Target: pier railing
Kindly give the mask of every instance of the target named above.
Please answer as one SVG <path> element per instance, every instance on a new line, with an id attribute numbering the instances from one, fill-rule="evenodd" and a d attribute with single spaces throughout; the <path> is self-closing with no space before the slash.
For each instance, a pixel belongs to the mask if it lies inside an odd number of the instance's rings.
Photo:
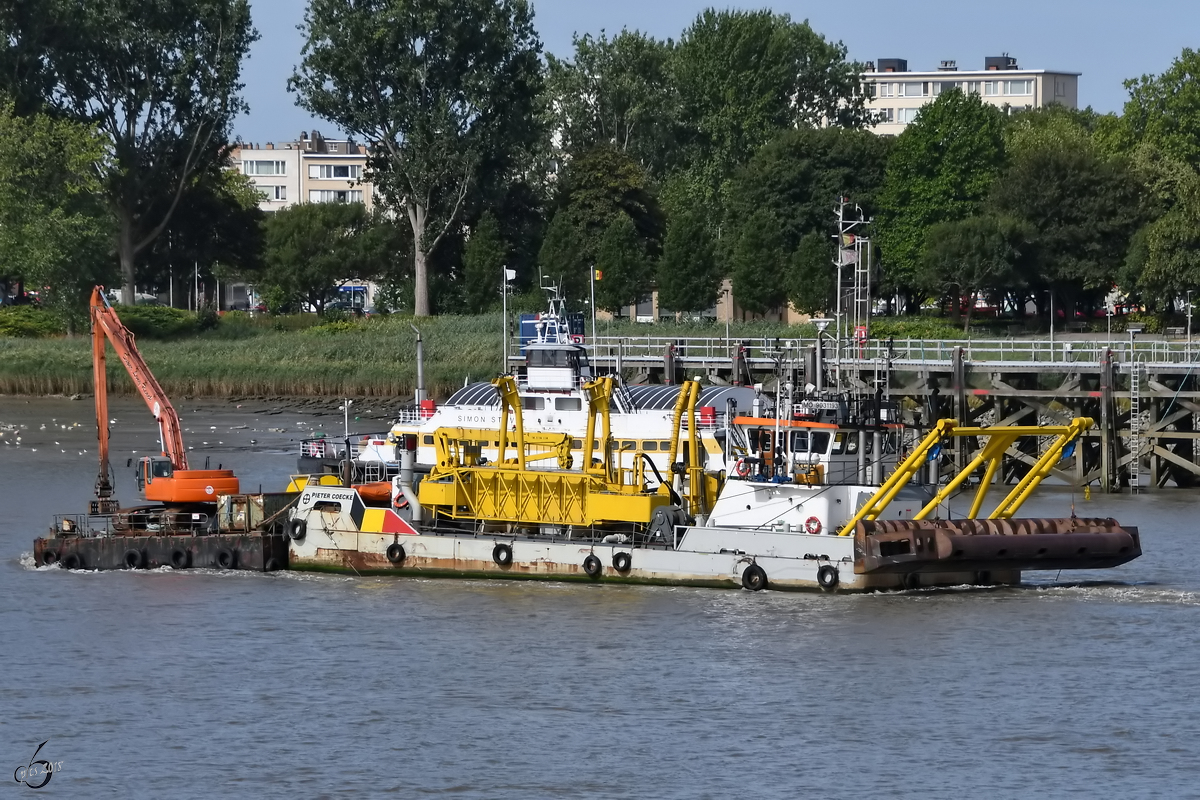
<path id="1" fill-rule="evenodd" d="M 1174 364 L 1200 362 L 1200 338 L 1192 342 L 1166 339 L 1160 337 L 1096 339 L 973 339 L 951 340 L 921 339 L 870 339 L 864 342 L 843 339 L 840 343 L 826 336 L 823 340 L 825 363 L 890 360 L 894 363 L 951 363 L 956 348 L 962 348 L 966 361 L 1045 365 L 1100 362 L 1105 349 L 1111 350 L 1113 362 L 1119 364 L 1136 360 L 1148 364 Z M 661 364 L 669 346 L 676 362 L 682 364 L 729 363 L 739 345 L 746 361 L 755 366 L 803 359 L 807 351 L 818 343 L 816 338 L 732 337 L 682 338 L 647 335 L 632 337 L 601 336 L 589 342 L 589 355 L 593 363 L 611 366 L 618 362 L 633 368 L 640 363 Z"/>

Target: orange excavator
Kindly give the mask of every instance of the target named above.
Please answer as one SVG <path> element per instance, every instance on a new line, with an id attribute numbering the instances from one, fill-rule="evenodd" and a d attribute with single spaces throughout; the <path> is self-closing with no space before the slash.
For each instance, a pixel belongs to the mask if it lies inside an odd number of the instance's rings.
<path id="1" fill-rule="evenodd" d="M 160 502 L 171 508 L 186 508 L 217 503 L 218 495 L 239 494 L 239 482 L 231 470 L 219 469 L 190 470 L 182 437 L 180 418 L 135 346 L 134 335 L 124 326 L 106 298 L 103 288 L 98 286 L 93 291 L 90 302 L 90 312 L 93 348 L 94 389 L 99 443 L 99 473 L 96 486 L 96 498 L 89 509 L 95 514 L 116 513 L 118 504 L 114 499 L 108 455 L 109 439 L 105 339 L 110 342 L 158 424 L 162 451 L 161 455 L 140 458 L 137 465 L 137 483 L 146 500 Z"/>

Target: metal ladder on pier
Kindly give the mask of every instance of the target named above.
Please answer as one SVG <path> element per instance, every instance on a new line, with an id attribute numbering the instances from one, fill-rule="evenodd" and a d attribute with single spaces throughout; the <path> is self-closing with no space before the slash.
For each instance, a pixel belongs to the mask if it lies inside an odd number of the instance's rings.
<path id="1" fill-rule="evenodd" d="M 1141 417 L 1140 398 L 1140 386 L 1142 377 L 1143 365 L 1139 360 L 1131 361 L 1130 384 L 1129 451 L 1130 455 L 1129 470 L 1129 483 L 1131 494 L 1137 494 L 1140 490 Z"/>

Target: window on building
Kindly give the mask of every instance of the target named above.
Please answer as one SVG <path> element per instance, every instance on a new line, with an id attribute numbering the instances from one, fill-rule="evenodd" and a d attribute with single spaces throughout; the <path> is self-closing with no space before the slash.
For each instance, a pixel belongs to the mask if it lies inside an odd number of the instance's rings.
<path id="1" fill-rule="evenodd" d="M 934 83 L 934 94 L 939 95 L 943 92 L 949 91 L 960 87 L 958 82 L 948 81 L 943 81 Z"/>
<path id="2" fill-rule="evenodd" d="M 361 165 L 309 165 L 309 177 L 312 179 L 340 179 L 357 180 L 360 176 Z"/>
<path id="3" fill-rule="evenodd" d="M 902 95 L 906 97 L 920 97 L 928 94 L 928 83 L 918 82 L 907 82 L 899 85 L 902 87 Z"/>
<path id="4" fill-rule="evenodd" d="M 966 93 L 980 94 L 980 81 L 969 81 L 965 83 L 965 89 Z"/>
<path id="5" fill-rule="evenodd" d="M 286 186 L 257 186 L 259 193 L 265 200 L 272 201 L 284 201 L 287 199 L 286 192 Z"/>
<path id="6" fill-rule="evenodd" d="M 892 108 L 877 109 L 878 116 L 877 122 L 881 123 L 891 123 L 895 121 L 895 110 Z"/>
<path id="7" fill-rule="evenodd" d="M 897 110 L 897 122 L 904 124 L 908 124 L 915 121 L 920 110 L 917 108 L 902 108 Z"/>
<path id="8" fill-rule="evenodd" d="M 1004 81 L 1004 93 L 1007 95 L 1016 95 L 1021 96 L 1033 94 L 1033 81 L 1029 79 L 1024 80 Z"/>
<path id="9" fill-rule="evenodd" d="M 1067 79 L 1060 77 L 1056 77 L 1054 81 L 1054 91 L 1055 97 L 1065 97 L 1067 93 Z"/>
<path id="10" fill-rule="evenodd" d="M 362 202 L 362 190 L 309 190 L 309 202 Z"/>
<path id="11" fill-rule="evenodd" d="M 894 88 L 895 84 L 888 82 L 874 84 L 877 88 L 877 97 L 890 97 L 895 96 Z"/>
<path id="12" fill-rule="evenodd" d="M 994 96 L 999 94 L 1001 90 L 1001 86 L 1003 82 L 997 81 L 987 81 L 983 83 L 983 95 L 988 96 Z"/>
<path id="13" fill-rule="evenodd" d="M 286 162 L 282 161 L 243 161 L 243 172 L 247 175 L 286 175 Z"/>

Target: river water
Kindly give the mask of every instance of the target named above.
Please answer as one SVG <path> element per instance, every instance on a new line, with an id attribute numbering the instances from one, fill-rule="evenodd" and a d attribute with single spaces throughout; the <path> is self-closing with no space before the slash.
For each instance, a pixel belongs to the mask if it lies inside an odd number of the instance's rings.
<path id="1" fill-rule="evenodd" d="M 69 797 L 633 797 L 1183 797 L 1200 795 L 1195 745 L 1200 729 L 1200 571 L 1195 552 L 1200 495 L 1174 490 L 1132 497 L 1084 497 L 1050 489 L 1025 506 L 1030 515 L 1054 515 L 1110 515 L 1141 528 L 1145 556 L 1119 569 L 1094 573 L 1029 574 L 1024 588 L 836 596 L 675 588 L 164 571 L 89 573 L 31 568 L 31 540 L 45 529 L 50 514 L 85 508 L 95 479 L 94 425 L 89 401 L 0 399 L 0 423 L 27 426 L 0 436 L 0 466 L 6 510 L 0 520 L 0 768 L 24 766 L 44 740 L 39 757 L 62 765 L 42 795 Z M 340 418 L 316 418 L 250 401 L 242 407 L 182 404 L 193 463 L 233 466 L 247 489 L 280 489 L 294 463 L 295 440 L 313 429 L 340 430 Z M 141 405 L 126 400 L 113 405 L 114 464 L 121 501 L 136 499 L 127 457 L 156 448 L 152 421 Z"/>

